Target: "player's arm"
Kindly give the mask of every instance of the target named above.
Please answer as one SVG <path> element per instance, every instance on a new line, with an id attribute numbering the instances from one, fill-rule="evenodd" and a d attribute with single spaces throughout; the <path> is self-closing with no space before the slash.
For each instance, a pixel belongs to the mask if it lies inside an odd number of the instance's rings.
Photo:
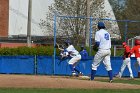
<path id="1" fill-rule="evenodd" d="M 93 50 L 98 51 L 98 48 L 100 44 L 99 40 L 100 42 L 100 36 L 99 38 L 100 34 L 99 36 L 97 32 L 96 31 L 95 38 L 95 43 L 93 47 Z"/>
<path id="2" fill-rule="evenodd" d="M 126 50 L 126 57 L 130 57 L 132 53 L 131 54 L 131 50 L 130 47 L 126 47 L 125 52 Z"/>
<path id="3" fill-rule="evenodd" d="M 131 51 L 132 50 L 128 47 L 126 47 L 126 51 L 125 49 L 126 53 L 130 53 Z"/>
<path id="4" fill-rule="evenodd" d="M 64 51 L 64 49 L 60 47 L 58 47 L 59 50 Z"/>
<path id="5" fill-rule="evenodd" d="M 57 43 L 56 42 L 55 48 L 57 48 L 62 51 L 64 51 L 64 48 L 61 47 L 63 46 L 61 46 Z"/>
<path id="6" fill-rule="evenodd" d="M 97 51 L 100 44 L 101 43 L 96 41 L 94 47 L 93 45 L 93 50 L 96 51 Z"/>
<path id="7" fill-rule="evenodd" d="M 131 50 L 131 54 L 135 53 L 134 52 L 134 48 L 135 48 L 134 46 Z"/>

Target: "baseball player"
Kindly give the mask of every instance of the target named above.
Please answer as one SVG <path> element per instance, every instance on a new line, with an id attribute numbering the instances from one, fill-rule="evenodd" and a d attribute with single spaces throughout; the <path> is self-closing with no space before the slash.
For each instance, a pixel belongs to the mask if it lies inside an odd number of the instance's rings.
<path id="1" fill-rule="evenodd" d="M 133 73 L 131 67 L 131 59 L 130 61 L 131 54 L 131 50 L 129 46 L 128 46 L 126 42 L 124 42 L 122 43 L 123 47 L 124 48 L 125 48 L 124 54 L 123 57 L 123 61 L 120 72 L 119 73 L 116 77 L 117 77 L 121 78 L 125 68 L 126 68 L 127 65 L 130 75 L 130 78 L 133 79 Z"/>
<path id="2" fill-rule="evenodd" d="M 96 50 L 98 49 L 97 53 L 95 54 L 94 59 L 92 65 L 91 76 L 90 80 L 94 80 L 94 79 L 96 72 L 97 68 L 100 64 L 103 60 L 103 64 L 104 63 L 106 69 L 108 72 L 109 77 L 109 81 L 111 84 L 113 80 L 112 69 L 110 60 L 111 52 L 110 47 L 111 49 L 111 41 L 110 34 L 104 29 L 106 28 L 103 22 L 98 22 L 98 26 L 99 32 L 98 30 L 95 34 L 95 42 L 94 49 Z"/>
<path id="3" fill-rule="evenodd" d="M 83 73 L 78 70 L 80 69 L 76 68 L 76 66 L 81 59 L 81 55 L 79 53 L 74 47 L 71 43 L 70 40 L 66 40 L 65 43 L 65 44 L 67 47 L 65 50 L 66 50 L 71 58 L 68 63 L 70 68 L 72 72 L 72 76 L 76 76 L 77 75 L 76 73 L 77 71 L 78 75 L 82 75 Z M 64 51 L 64 49 L 63 49 L 59 47 L 57 48 L 60 49 L 62 51 Z"/>
<path id="4" fill-rule="evenodd" d="M 139 70 L 138 68 L 139 71 L 137 72 L 140 72 L 140 40 L 135 39 L 137 40 L 135 40 L 135 45 L 132 49 L 132 55 L 134 53 L 137 60 L 138 66 L 139 64 Z"/>
<path id="5" fill-rule="evenodd" d="M 88 53 L 82 44 L 80 52 L 81 58 L 83 60 L 87 59 L 88 57 Z"/>

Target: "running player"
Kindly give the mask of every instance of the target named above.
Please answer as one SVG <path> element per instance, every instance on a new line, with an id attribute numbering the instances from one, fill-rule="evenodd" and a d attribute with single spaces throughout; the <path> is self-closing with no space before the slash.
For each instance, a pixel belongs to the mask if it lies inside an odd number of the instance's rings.
<path id="1" fill-rule="evenodd" d="M 110 34 L 104 29 L 106 28 L 103 22 L 98 22 L 98 27 L 99 31 L 96 32 L 95 37 L 95 50 L 99 49 L 98 50 L 95 56 L 94 55 L 94 59 L 92 65 L 91 76 L 91 80 L 95 80 L 94 79 L 96 72 L 98 66 L 99 66 L 102 61 L 103 61 L 104 65 L 105 63 L 106 70 L 108 71 L 109 79 L 110 84 L 113 80 L 112 69 L 110 60 L 111 52 L 110 47 L 111 49 L 111 41 Z"/>
<path id="2" fill-rule="evenodd" d="M 137 62 L 139 66 L 139 71 L 137 72 L 140 72 L 140 40 L 135 39 L 137 40 L 135 40 L 135 45 L 132 49 L 132 55 L 134 53 L 137 60 Z"/>
<path id="3" fill-rule="evenodd" d="M 123 57 L 123 64 L 122 64 L 119 74 L 115 77 L 117 77 L 121 78 L 125 68 L 126 68 L 127 65 L 130 75 L 130 78 L 133 79 L 133 73 L 131 67 L 131 59 L 130 61 L 131 54 L 131 50 L 129 46 L 128 46 L 126 42 L 123 42 L 122 44 L 125 49 Z"/>

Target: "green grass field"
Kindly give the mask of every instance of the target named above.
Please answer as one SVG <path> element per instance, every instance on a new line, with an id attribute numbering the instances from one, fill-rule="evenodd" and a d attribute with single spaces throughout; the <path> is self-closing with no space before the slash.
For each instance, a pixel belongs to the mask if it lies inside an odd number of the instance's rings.
<path id="1" fill-rule="evenodd" d="M 22 89 L 18 88 L 20 89 L 16 88 L 2 88 L 1 90 L 0 88 L 0 93 L 140 93 L 140 89 L 134 89 L 136 90 L 132 89 L 134 90 L 130 89 L 132 90 L 129 89 L 125 90 L 127 89 L 123 90 L 125 89 L 118 89 L 120 90 L 116 89 L 24 89 L 20 88 Z"/>
<path id="2" fill-rule="evenodd" d="M 135 84 L 140 85 L 140 78 L 128 79 L 130 78 L 120 78 L 122 79 L 118 78 L 114 78 L 114 81 L 112 82 L 116 83 L 120 83 L 131 84 Z M 98 78 L 100 79 L 96 79 L 96 81 L 107 82 L 108 82 L 108 79 L 102 79 Z"/>

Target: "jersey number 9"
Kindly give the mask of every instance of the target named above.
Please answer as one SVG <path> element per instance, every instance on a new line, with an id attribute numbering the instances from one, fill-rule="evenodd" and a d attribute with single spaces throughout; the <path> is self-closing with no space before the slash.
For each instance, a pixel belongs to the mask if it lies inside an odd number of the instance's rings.
<path id="1" fill-rule="evenodd" d="M 107 32 L 104 36 L 105 39 L 108 40 L 109 40 L 109 34 Z"/>

